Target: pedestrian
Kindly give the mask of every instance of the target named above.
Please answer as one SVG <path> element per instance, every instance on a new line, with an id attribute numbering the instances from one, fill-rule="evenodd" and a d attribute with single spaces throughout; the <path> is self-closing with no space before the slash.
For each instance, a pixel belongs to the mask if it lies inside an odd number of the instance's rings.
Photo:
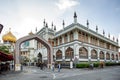
<path id="1" fill-rule="evenodd" d="M 55 69 L 54 63 L 52 63 L 52 70 L 54 73 L 54 67 Z"/>
<path id="2" fill-rule="evenodd" d="M 41 70 L 43 70 L 43 63 L 41 63 Z"/>
<path id="3" fill-rule="evenodd" d="M 58 67 L 58 72 L 60 72 L 61 66 L 59 62 Z"/>
<path id="4" fill-rule="evenodd" d="M 92 63 L 90 63 L 90 69 L 93 69 L 94 68 L 94 64 Z"/>

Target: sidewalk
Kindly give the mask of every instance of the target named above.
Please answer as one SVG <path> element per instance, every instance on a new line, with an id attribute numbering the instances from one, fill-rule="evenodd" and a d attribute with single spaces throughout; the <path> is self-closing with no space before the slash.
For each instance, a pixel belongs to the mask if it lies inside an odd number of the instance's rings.
<path id="1" fill-rule="evenodd" d="M 74 68 L 76 69 L 72 68 L 74 69 L 64 69 L 63 67 L 59 73 L 57 68 L 56 67 L 54 73 L 51 69 L 45 68 L 47 69 L 41 70 L 40 68 L 33 66 L 28 66 L 30 67 L 26 66 L 28 67 L 23 67 L 23 71 L 18 71 L 20 72 L 13 71 L 3 72 L 0 76 L 0 80 L 54 80 L 52 79 L 56 80 L 58 79 L 60 80 L 62 78 L 66 78 L 85 75 L 96 73 L 94 74 L 103 72 L 112 71 L 110 70 L 114 68 L 111 68 L 115 66 L 110 67 L 106 67 L 102 69 L 100 68 L 94 68 L 93 70 L 87 69 L 89 68 L 80 69 L 76 68 L 78 69 Z M 116 67 L 116 71 L 119 67 L 120 69 L 120 66 L 117 67 L 117 65 L 114 69 L 114 71 Z M 68 80 L 67 78 L 66 80 Z"/>

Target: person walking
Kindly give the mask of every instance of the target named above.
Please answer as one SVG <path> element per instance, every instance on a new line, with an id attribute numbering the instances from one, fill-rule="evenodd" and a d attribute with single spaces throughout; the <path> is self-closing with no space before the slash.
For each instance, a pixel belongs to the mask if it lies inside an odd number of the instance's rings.
<path id="1" fill-rule="evenodd" d="M 54 63 L 52 63 L 52 70 L 54 73 L 54 67 L 55 69 Z"/>
<path id="2" fill-rule="evenodd" d="M 58 67 L 58 72 L 60 72 L 61 66 L 59 62 Z"/>

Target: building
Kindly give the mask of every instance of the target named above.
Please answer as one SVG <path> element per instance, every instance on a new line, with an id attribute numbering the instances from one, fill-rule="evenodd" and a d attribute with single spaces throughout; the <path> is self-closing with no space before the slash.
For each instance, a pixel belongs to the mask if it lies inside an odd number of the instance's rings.
<path id="1" fill-rule="evenodd" d="M 36 62 L 36 58 L 34 57 L 35 53 L 36 48 L 37 50 L 37 45 L 35 40 L 34 39 L 32 40 L 23 42 L 21 45 L 21 63 L 26 63 L 30 65 L 32 64 L 30 63 Z M 29 34 L 29 35 L 33 35 L 32 30 Z"/>
<path id="2" fill-rule="evenodd" d="M 110 35 L 108 35 L 108 39 L 105 35 L 105 33 L 103 30 L 103 35 L 99 34 L 98 32 L 98 28 L 96 25 L 96 31 L 94 31 L 89 28 L 89 24 L 88 19 L 85 27 L 84 25 L 83 25 L 77 22 L 77 15 L 75 11 L 73 18 L 74 18 L 74 22 L 71 24 L 65 27 L 65 24 L 63 20 L 63 29 L 57 32 L 56 31 L 56 26 L 53 25 L 53 23 L 51 24 L 52 28 L 48 28 L 48 26 L 44 19 L 43 25 L 44 27 L 39 31 L 36 34 L 42 37 L 50 43 L 53 47 L 54 51 L 53 55 L 54 59 L 54 61 L 59 62 L 68 62 L 77 60 L 79 62 L 88 61 L 86 62 L 93 61 L 100 61 L 109 62 L 107 61 L 113 62 L 120 61 L 119 53 L 118 51 L 119 47 L 118 43 L 118 39 L 115 40 L 114 36 L 112 41 L 110 38 Z M 42 44 L 42 43 L 36 41 L 37 43 L 37 50 L 35 51 L 36 57 L 40 57 L 43 59 L 38 59 L 42 61 L 47 61 L 47 50 Z"/>
<path id="3" fill-rule="evenodd" d="M 2 36 L 3 44 L 0 45 L 3 46 L 7 46 L 9 48 L 9 52 L 13 54 L 14 53 L 15 43 L 17 39 L 16 38 L 10 30 L 9 28 L 9 31 L 5 34 Z"/>
<path id="4" fill-rule="evenodd" d="M 20 48 L 21 53 L 20 51 L 21 59 L 21 63 L 24 63 L 25 61 L 27 62 L 31 61 L 30 62 L 32 61 L 33 63 L 32 59 L 34 55 L 34 49 L 33 51 L 34 45 L 33 47 L 34 43 L 33 45 L 34 41 L 35 40 L 30 40 L 32 41 L 27 41 L 21 44 L 21 50 Z M 0 46 L 6 46 L 9 50 L 10 53 L 14 55 L 15 44 L 17 40 L 16 38 L 10 30 L 7 32 L 7 33 L 2 36 L 3 43 L 0 44 Z M 30 32 L 29 35 L 33 34 L 34 33 Z"/>

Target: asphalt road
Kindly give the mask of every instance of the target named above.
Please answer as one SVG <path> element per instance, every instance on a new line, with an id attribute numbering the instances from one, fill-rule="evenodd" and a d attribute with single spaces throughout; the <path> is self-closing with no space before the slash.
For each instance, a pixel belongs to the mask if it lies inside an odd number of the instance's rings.
<path id="1" fill-rule="evenodd" d="M 58 80 L 120 80 L 120 67 L 112 67 L 110 68 L 98 70 L 95 70 L 81 73 L 81 74 L 74 76 L 68 76 L 70 77 L 55 79 Z"/>
<path id="2" fill-rule="evenodd" d="M 120 80 L 120 66 L 117 66 L 113 67 L 106 67 L 103 69 L 96 69 L 92 70 L 86 69 L 61 69 L 61 70 L 59 73 L 57 69 L 56 68 L 54 72 L 49 69 L 41 70 L 39 68 L 35 67 L 25 67 L 23 71 L 21 72 L 15 72 L 5 73 L 0 75 L 0 80 Z"/>

